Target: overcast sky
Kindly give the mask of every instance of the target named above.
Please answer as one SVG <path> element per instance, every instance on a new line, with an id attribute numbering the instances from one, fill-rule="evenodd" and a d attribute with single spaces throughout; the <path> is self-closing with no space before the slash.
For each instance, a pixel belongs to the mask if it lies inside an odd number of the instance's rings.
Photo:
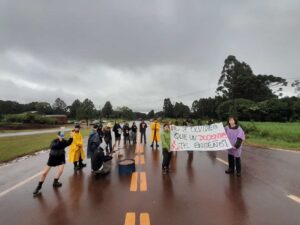
<path id="1" fill-rule="evenodd" d="M 218 80 L 226 57 L 232 53 L 238 60 L 247 62 L 252 68 L 255 74 L 271 74 L 285 78 L 290 82 L 300 77 L 299 69 L 300 57 L 300 0 L 253 0 L 243 1 L 231 0 L 221 1 L 211 0 L 207 1 L 195 0 L 158 0 L 146 1 L 138 0 L 106 1 L 94 0 L 87 1 L 65 0 L 28 0 L 24 1 L 8 0 L 0 0 L 0 100 L 14 100 L 25 103 L 32 101 L 47 101 L 51 103 L 59 96 L 70 105 L 77 97 L 81 100 L 89 97 L 98 108 L 104 105 L 106 100 L 110 100 L 114 107 L 126 105 L 135 110 L 147 112 L 152 109 L 161 110 L 164 97 L 171 97 L 171 101 L 181 101 L 190 105 L 193 100 L 214 95 Z M 285 90 L 285 95 L 294 95 L 292 88 Z"/>

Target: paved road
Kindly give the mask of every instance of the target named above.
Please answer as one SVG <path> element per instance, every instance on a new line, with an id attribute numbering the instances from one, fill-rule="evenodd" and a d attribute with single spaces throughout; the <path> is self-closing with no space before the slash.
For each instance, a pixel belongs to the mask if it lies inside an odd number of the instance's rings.
<path id="1" fill-rule="evenodd" d="M 149 146 L 138 145 L 123 149 L 123 157 L 137 159 L 137 172 L 132 176 L 119 176 L 117 165 L 117 154 L 113 159 L 111 172 L 108 176 L 96 179 L 90 172 L 90 165 L 81 172 L 75 173 L 71 164 L 67 164 L 65 172 L 62 177 L 63 187 L 58 190 L 54 190 L 51 185 L 54 171 L 50 173 L 48 179 L 44 185 L 42 195 L 37 198 L 32 198 L 32 192 L 38 180 L 35 176 L 47 161 L 48 153 L 43 153 L 22 161 L 1 167 L 0 172 L 0 225 L 40 225 L 75 224 L 131 225 L 135 224 L 148 225 L 197 225 L 201 224 L 210 225 L 258 225 L 262 224 L 283 225 L 300 225 L 300 203 L 298 198 L 300 194 L 300 153 L 276 151 L 249 147 L 245 147 L 242 158 L 243 170 L 241 178 L 225 175 L 226 152 L 206 153 L 196 153 L 189 155 L 185 152 L 174 154 L 172 164 L 173 171 L 167 175 L 161 174 L 161 163 L 162 159 L 161 150 L 152 150 Z"/>
<path id="2" fill-rule="evenodd" d="M 40 134 L 43 134 L 54 133 L 58 132 L 59 128 L 56 129 L 42 130 L 33 131 L 23 132 L 10 133 L 6 133 L 0 134 L 0 138 L 3 137 L 7 137 L 24 136 Z M 70 128 L 66 128 L 65 131 L 71 131 L 71 129 Z"/>

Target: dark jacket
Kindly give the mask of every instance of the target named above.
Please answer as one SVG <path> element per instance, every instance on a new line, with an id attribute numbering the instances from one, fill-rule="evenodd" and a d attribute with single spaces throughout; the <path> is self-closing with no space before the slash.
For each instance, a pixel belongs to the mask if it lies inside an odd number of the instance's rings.
<path id="1" fill-rule="evenodd" d="M 115 137 L 120 137 L 121 135 L 122 130 L 122 126 L 121 128 L 120 124 L 115 124 L 113 128 L 113 132 L 115 133 Z M 120 130 L 121 132 L 119 132 Z"/>
<path id="2" fill-rule="evenodd" d="M 140 129 L 139 129 L 141 133 L 145 133 L 147 128 L 147 124 L 145 122 L 141 122 L 143 123 L 140 123 Z"/>
<path id="3" fill-rule="evenodd" d="M 104 138 L 105 142 L 108 142 L 112 140 L 111 130 L 110 129 L 108 130 L 109 129 L 105 129 L 103 130 Z"/>
<path id="4" fill-rule="evenodd" d="M 99 127 L 97 130 L 98 135 L 102 144 L 103 141 L 104 134 L 102 128 L 102 127 Z"/>
<path id="5" fill-rule="evenodd" d="M 57 138 L 58 139 L 54 139 L 51 143 L 50 147 L 51 151 L 50 149 L 50 155 L 55 156 L 60 156 L 65 154 L 65 148 L 71 145 L 73 141 L 73 138 L 70 138 L 68 141 L 64 139 L 61 141 Z"/>
<path id="6" fill-rule="evenodd" d="M 123 135 L 127 137 L 129 136 L 130 128 L 128 125 L 124 125 L 123 128 Z"/>
<path id="7" fill-rule="evenodd" d="M 132 125 L 131 129 L 132 131 L 132 132 L 136 133 L 138 128 L 136 125 Z"/>
<path id="8" fill-rule="evenodd" d="M 87 154 L 88 158 L 92 158 L 91 157 L 95 151 L 99 146 L 102 142 L 98 134 L 98 132 L 94 131 L 90 134 L 88 141 L 87 152 Z"/>

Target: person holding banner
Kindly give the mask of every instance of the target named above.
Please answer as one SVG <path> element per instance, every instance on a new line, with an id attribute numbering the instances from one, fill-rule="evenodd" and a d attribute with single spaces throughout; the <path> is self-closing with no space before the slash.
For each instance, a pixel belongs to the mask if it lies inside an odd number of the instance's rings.
<path id="1" fill-rule="evenodd" d="M 164 174 L 168 173 L 169 171 L 169 165 L 172 157 L 172 153 L 170 150 L 170 141 L 171 143 L 170 136 L 170 128 L 169 124 L 164 124 L 163 129 L 164 129 L 161 135 L 162 144 L 163 152 L 163 158 L 162 169 Z"/>
<path id="2" fill-rule="evenodd" d="M 153 123 L 151 123 L 151 141 L 152 143 L 151 145 L 152 149 L 155 141 L 156 143 L 156 148 L 160 147 L 159 146 L 158 142 L 160 141 L 160 124 L 157 120 L 156 118 Z"/>
<path id="3" fill-rule="evenodd" d="M 242 144 L 245 139 L 245 134 L 242 128 L 239 126 L 238 121 L 235 117 L 229 117 L 227 123 L 228 124 L 225 128 L 226 133 L 230 142 L 233 147 L 233 148 L 229 149 L 228 152 L 228 160 L 229 166 L 228 170 L 225 171 L 226 174 L 234 174 L 236 167 L 236 174 L 239 178 L 241 175 L 241 160 Z"/>

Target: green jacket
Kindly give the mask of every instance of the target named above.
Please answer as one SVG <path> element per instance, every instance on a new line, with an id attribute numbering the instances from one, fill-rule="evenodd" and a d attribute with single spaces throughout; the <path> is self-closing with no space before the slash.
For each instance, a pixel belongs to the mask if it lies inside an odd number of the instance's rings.
<path id="1" fill-rule="evenodd" d="M 170 150 L 170 132 L 165 132 L 164 130 L 161 134 L 162 146 L 163 150 L 164 149 Z"/>

